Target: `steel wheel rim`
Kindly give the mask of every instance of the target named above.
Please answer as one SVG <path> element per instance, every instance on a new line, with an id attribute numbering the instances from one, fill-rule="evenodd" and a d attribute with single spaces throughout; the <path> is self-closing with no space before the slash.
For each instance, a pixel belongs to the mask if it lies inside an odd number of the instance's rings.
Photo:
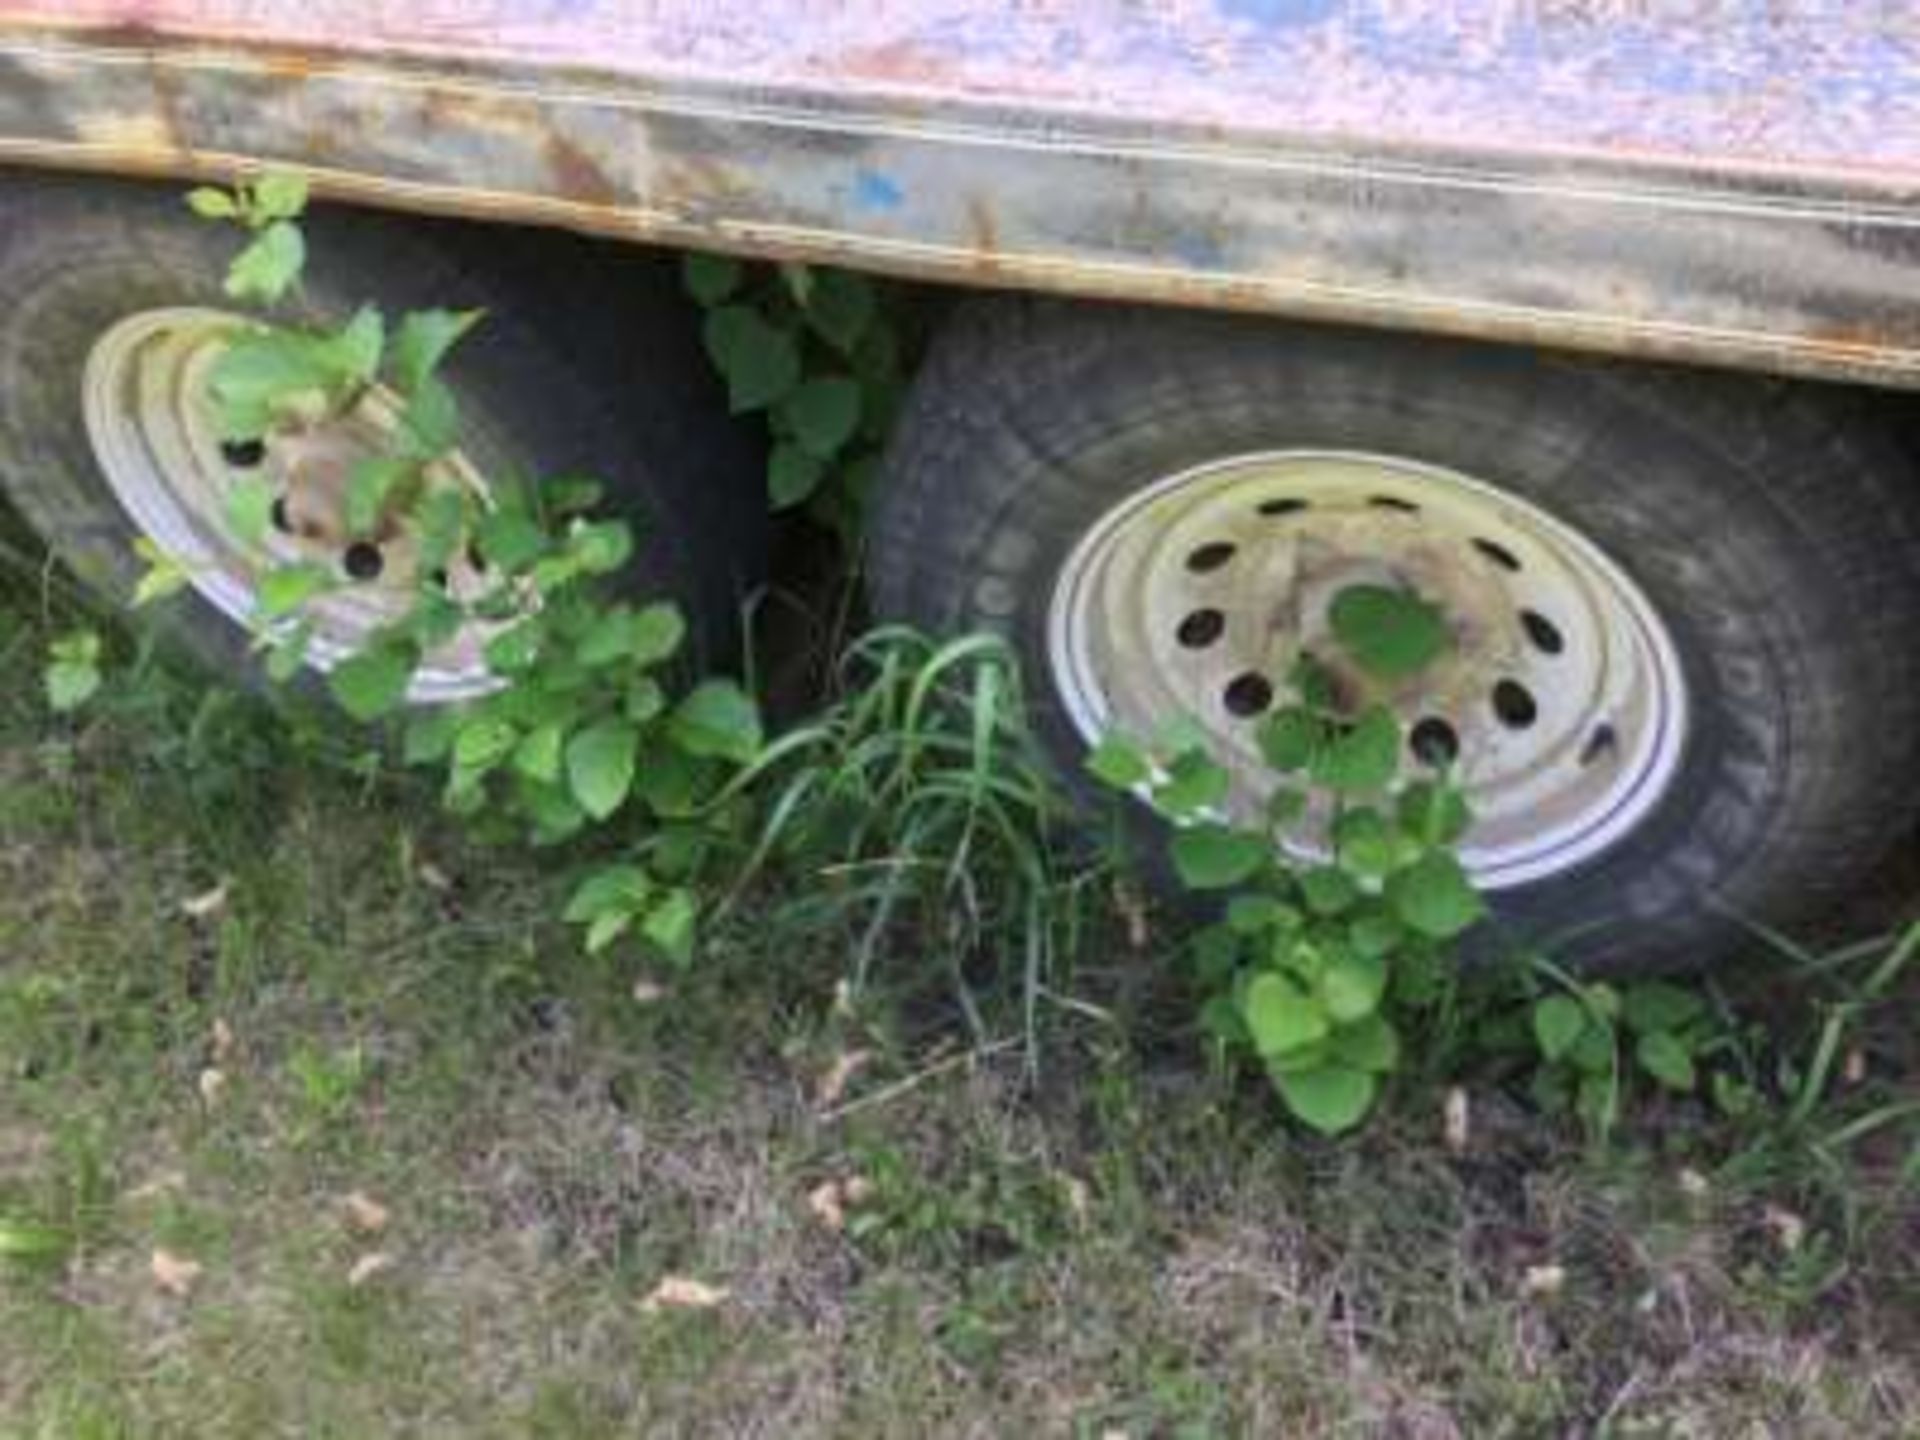
<path id="1" fill-rule="evenodd" d="M 1334 648 L 1325 617 L 1333 595 L 1352 584 L 1409 585 L 1439 603 L 1457 637 L 1453 655 L 1393 695 L 1390 704 L 1423 748 L 1402 758 L 1405 775 L 1445 748 L 1430 721 L 1449 727 L 1476 821 L 1462 844 L 1461 858 L 1482 889 L 1533 884 L 1594 859 L 1644 822 L 1670 788 L 1687 736 L 1687 697 L 1676 645 L 1642 590 L 1600 547 L 1530 502 L 1462 473 L 1397 457 L 1359 452 L 1290 450 L 1231 457 L 1158 480 L 1113 506 L 1078 540 L 1061 569 L 1048 609 L 1048 653 L 1056 694 L 1075 729 L 1090 744 L 1113 731 L 1147 737 L 1176 716 L 1192 717 L 1235 779 L 1228 814 L 1251 820 L 1272 783 L 1253 741 L 1259 716 L 1284 699 L 1283 677 L 1303 648 L 1323 659 Z M 1321 856 L 1324 817 L 1310 817 L 1282 843 L 1301 856 Z"/>
<path id="2" fill-rule="evenodd" d="M 385 451 L 399 427 L 402 401 L 386 387 L 373 385 L 348 415 L 321 427 L 271 435 L 261 456 L 241 464 L 223 446 L 208 387 L 212 369 L 246 319 L 209 308 L 175 307 L 138 312 L 119 321 L 96 340 L 84 367 L 81 405 L 94 457 L 118 504 L 144 537 L 183 566 L 192 590 L 243 630 L 287 636 L 297 621 L 256 624 L 259 579 L 275 566 L 307 560 L 330 565 L 345 584 L 308 602 L 301 614 L 311 627 L 304 665 L 324 673 L 359 651 L 368 638 L 412 609 L 419 582 L 412 537 L 402 525 L 365 542 L 346 535 L 339 510 L 347 468 L 354 459 Z M 416 705 L 454 702 L 488 693 L 500 684 L 484 660 L 484 646 L 494 627 L 470 621 L 423 656 L 406 695 Z M 227 495 L 248 474 L 265 475 L 278 494 L 273 524 L 257 543 L 236 534 L 227 515 Z M 485 502 L 487 483 L 465 454 L 456 450 L 428 466 L 429 483 L 460 487 Z M 461 554 L 431 578 L 457 598 L 476 598 L 489 584 L 470 556 Z M 369 546 L 378 565 L 367 575 Z"/>

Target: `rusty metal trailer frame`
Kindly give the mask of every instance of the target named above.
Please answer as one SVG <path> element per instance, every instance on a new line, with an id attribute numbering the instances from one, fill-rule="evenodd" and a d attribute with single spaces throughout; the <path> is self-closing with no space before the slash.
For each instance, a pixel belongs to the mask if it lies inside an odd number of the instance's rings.
<path id="1" fill-rule="evenodd" d="M 1838 0 L 1509 0 L 1417 5 L 1404 0 L 881 0 L 771 0 L 727 6 L 690 0 L 0 0 L 0 163 L 166 176 L 224 176 L 268 165 L 302 169 L 324 193 L 379 206 L 548 225 L 759 256 L 837 263 L 937 281 L 1276 313 L 1920 388 L 1920 17 L 1911 6 Z"/>

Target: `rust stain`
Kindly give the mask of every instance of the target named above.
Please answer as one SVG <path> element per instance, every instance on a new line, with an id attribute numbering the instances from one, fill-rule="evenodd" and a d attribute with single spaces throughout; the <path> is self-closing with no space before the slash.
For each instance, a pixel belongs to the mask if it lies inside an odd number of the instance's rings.
<path id="1" fill-rule="evenodd" d="M 151 66 L 149 70 L 157 111 L 164 133 L 170 142 L 183 151 L 191 153 L 193 147 L 189 128 L 182 113 L 182 80 L 177 72 L 162 66 Z"/>
<path id="2" fill-rule="evenodd" d="M 977 257 L 988 260 L 996 257 L 1000 249 L 998 227 L 989 200 L 977 194 L 970 197 L 967 203 L 968 240 Z"/>
<path id="3" fill-rule="evenodd" d="M 1814 343 L 1849 352 L 1850 358 L 1871 360 L 1882 355 L 1896 355 L 1913 347 L 1911 338 L 1903 339 L 1898 332 L 1902 327 L 1865 321 L 1817 325 L 1806 332 L 1805 338 Z M 1908 326 L 1909 338 L 1914 327 Z"/>
<path id="4" fill-rule="evenodd" d="M 658 172 L 660 179 L 653 199 L 687 203 L 696 208 L 712 203 L 751 195 L 752 184 L 734 169 L 719 161 L 706 156 L 689 156 L 660 164 Z"/>
<path id="5" fill-rule="evenodd" d="M 338 158 L 342 152 L 338 137 L 331 131 L 324 129 L 316 129 L 308 132 L 305 138 L 305 150 L 315 163 L 329 164 Z"/>
<path id="6" fill-rule="evenodd" d="M 543 145 L 543 153 L 560 195 L 570 200 L 610 207 L 621 202 L 620 192 L 599 162 L 575 142 L 561 135 L 549 133 Z"/>
<path id="7" fill-rule="evenodd" d="M 338 59 L 322 56 L 306 50 L 264 48 L 258 52 L 258 58 L 265 73 L 275 81 L 290 85 L 304 82 L 340 69 Z"/>
<path id="8" fill-rule="evenodd" d="M 250 37 L 245 48 L 247 57 L 272 76 L 299 79 L 341 71 L 352 57 L 353 46 L 343 41 L 300 42 L 268 36 Z M 86 44 L 106 49 L 148 52 L 157 56 L 189 53 L 208 38 L 192 28 L 173 29 L 132 18 L 106 24 L 85 26 L 83 32 Z"/>
<path id="9" fill-rule="evenodd" d="M 162 44 L 167 37 L 155 26 L 136 20 L 126 20 L 118 22 L 88 27 L 85 33 L 89 43 L 111 48 L 150 50 Z"/>
<path id="10" fill-rule="evenodd" d="M 1112 85 L 1073 92 L 1101 100 L 1101 114 L 1076 112 L 1060 150 L 1025 121 L 1004 126 L 1019 148 L 991 144 L 1002 125 L 965 105 L 994 100 L 1025 114 L 1027 89 L 1101 83 L 1109 73 L 1091 53 L 1020 49 L 1002 26 L 898 28 L 922 4 L 962 18 L 962 0 L 902 0 L 838 29 L 858 42 L 748 25 L 769 69 L 702 70 L 686 90 L 728 120 L 691 123 L 675 108 L 687 55 L 560 18 L 643 10 L 706 15 L 704 0 L 507 0 L 471 6 L 355 0 L 0 0 L 0 9 L 68 22 L 84 14 L 115 18 L 81 30 L 85 47 L 20 52 L 55 100 L 30 136 L 0 135 L 0 152 L 47 165 L 229 173 L 274 163 L 312 166 L 324 191 L 377 203 L 842 263 L 938 279 L 1287 314 L 1846 377 L 1858 372 L 1920 389 L 1920 322 L 1899 283 L 1916 258 L 1900 146 L 1825 147 L 1834 169 L 1784 174 L 1799 152 L 1760 155 L 1769 169 L 1747 169 L 1767 134 L 1748 104 L 1790 117 L 1799 101 L 1730 97 L 1675 121 L 1675 136 L 1723 139 L 1661 184 L 1741 197 L 1723 220 L 1688 208 L 1594 209 L 1579 236 L 1622 235 L 1606 245 L 1572 234 L 1563 181 L 1582 174 L 1579 127 L 1555 129 L 1559 106 L 1479 150 L 1505 91 L 1455 95 L 1480 106 L 1471 126 L 1400 133 L 1423 89 L 1343 87 L 1319 96 L 1228 85 L 1273 77 L 1281 61 L 1249 51 L 1204 91 L 1165 46 L 1116 46 Z M 854 162 L 945 192 L 881 224 L 836 184 Z M 1639 192 L 1648 133 L 1621 117 L 1605 131 L 1607 163 L 1581 207 Z M 1414 241 L 1435 197 L 1456 195 L 1438 217 L 1447 234 L 1520 236 L 1511 262 L 1490 247 Z M 1205 147 L 1208 140 L 1310 161 L 1301 170 L 1227 169 Z M 770 121 L 767 82 L 795 64 L 825 81 Z M 1877 133 L 1899 135 L 1898 56 L 1862 72 L 1887 110 Z M 1000 17 L 1090 14 L 1099 0 L 1013 0 Z M 1446 176 L 1499 161 L 1499 185 L 1471 193 L 1446 189 Z M 956 107 L 976 135 L 896 123 Z M 1837 61 L 1831 76 L 1838 106 L 1866 95 Z M 68 111 L 91 123 L 73 138 L 50 129 Z M 1540 0 L 1558 18 L 1602 0 Z M 1628 26 L 1622 54 L 1646 54 L 1649 38 Z M 289 24 L 226 22 L 282 8 Z M 1673 104 L 1699 97 L 1674 81 Z"/>
<path id="11" fill-rule="evenodd" d="M 421 122 L 424 127 L 430 129 L 439 128 L 458 118 L 458 108 L 449 92 L 438 88 L 427 90 L 419 108 Z"/>
<path id="12" fill-rule="evenodd" d="M 958 68 L 952 59 L 929 51 L 911 39 L 901 39 L 878 45 L 849 50 L 839 57 L 836 70 L 848 76 L 862 79 L 925 84 L 933 84 L 955 78 Z"/>
<path id="13" fill-rule="evenodd" d="M 702 223 L 751 196 L 754 187 L 730 167 L 707 157 L 690 157 L 657 165 L 651 188 L 638 199 L 645 204 L 674 211 L 692 223 Z"/>

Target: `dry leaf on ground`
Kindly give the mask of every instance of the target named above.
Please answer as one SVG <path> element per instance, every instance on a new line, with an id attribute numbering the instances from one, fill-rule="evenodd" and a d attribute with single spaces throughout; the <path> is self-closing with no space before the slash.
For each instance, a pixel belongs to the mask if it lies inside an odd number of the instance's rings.
<path id="1" fill-rule="evenodd" d="M 1152 937 L 1146 904 L 1138 893 L 1129 885 L 1116 881 L 1112 891 L 1116 910 L 1122 919 L 1129 947 L 1136 951 L 1143 951 L 1150 947 Z"/>
<path id="2" fill-rule="evenodd" d="M 1523 1296 L 1530 1298 L 1545 1298 L 1557 1295 L 1564 1289 L 1567 1277 L 1565 1269 L 1556 1263 L 1529 1267 L 1524 1275 L 1521 1288 Z"/>
<path id="3" fill-rule="evenodd" d="M 176 1170 L 164 1170 L 128 1190 L 124 1198 L 130 1202 L 143 1202 L 168 1193 L 182 1191 L 186 1185 L 186 1178 L 183 1172 Z"/>
<path id="4" fill-rule="evenodd" d="M 861 1049 L 845 1052 L 836 1058 L 819 1080 L 816 1092 L 816 1103 L 823 1108 L 839 1103 L 854 1076 L 873 1059 L 872 1051 Z"/>
<path id="5" fill-rule="evenodd" d="M 684 1277 L 670 1276 L 661 1280 L 641 1303 L 642 1311 L 653 1314 L 666 1309 L 711 1309 L 723 1302 L 730 1294 L 725 1288 L 712 1286 L 700 1281 Z"/>
<path id="6" fill-rule="evenodd" d="M 188 898 L 180 902 L 180 910 L 188 919 L 203 920 L 216 916 L 226 908 L 229 896 L 230 880 L 223 878 L 217 885 L 206 891 Z"/>
<path id="7" fill-rule="evenodd" d="M 1456 1156 L 1464 1153 L 1468 1145 L 1470 1134 L 1470 1104 L 1468 1094 L 1464 1088 L 1455 1085 L 1446 1091 L 1443 1109 L 1443 1136 L 1447 1150 Z"/>
<path id="8" fill-rule="evenodd" d="M 847 1211 L 860 1205 L 870 1198 L 875 1191 L 872 1182 L 864 1177 L 855 1176 L 842 1179 L 829 1180 L 814 1188 L 807 1196 L 808 1207 L 819 1221 L 827 1228 L 837 1232 L 845 1227 Z"/>
<path id="9" fill-rule="evenodd" d="M 1092 1196 L 1090 1187 L 1084 1179 L 1074 1174 L 1061 1174 L 1060 1180 L 1070 1214 L 1076 1227 L 1084 1228 L 1090 1221 L 1092 1210 Z"/>
<path id="10" fill-rule="evenodd" d="M 1806 1233 L 1806 1223 L 1804 1218 L 1780 1206 L 1769 1204 L 1763 1212 L 1762 1221 L 1782 1251 L 1788 1255 L 1798 1251 L 1804 1242 Z"/>
<path id="11" fill-rule="evenodd" d="M 827 1181 L 815 1187 L 807 1196 L 808 1208 L 822 1225 L 836 1233 L 845 1227 L 845 1208 L 842 1198 L 840 1182 L 836 1181 Z"/>
<path id="12" fill-rule="evenodd" d="M 843 1019 L 854 1019 L 857 1014 L 853 987 L 849 978 L 843 977 L 835 981 L 832 1009 L 833 1014 Z"/>
<path id="13" fill-rule="evenodd" d="M 203 1266 L 198 1262 L 163 1249 L 155 1249 L 152 1253 L 150 1264 L 151 1275 L 156 1285 L 165 1292 L 178 1298 L 187 1298 L 203 1273 Z"/>
<path id="14" fill-rule="evenodd" d="M 355 1190 L 343 1198 L 342 1203 L 349 1226 L 360 1233 L 371 1235 L 385 1231 L 390 1219 L 390 1212 L 386 1207 L 363 1192 Z"/>

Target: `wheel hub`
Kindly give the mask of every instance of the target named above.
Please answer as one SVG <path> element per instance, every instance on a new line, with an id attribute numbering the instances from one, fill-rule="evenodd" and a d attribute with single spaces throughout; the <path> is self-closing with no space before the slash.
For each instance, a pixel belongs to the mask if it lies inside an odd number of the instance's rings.
<path id="1" fill-rule="evenodd" d="M 1285 676 L 1309 655 L 1352 695 L 1366 684 L 1333 639 L 1330 614 L 1336 596 L 1358 584 L 1412 589 L 1441 609 L 1454 638 L 1448 654 L 1385 695 L 1410 738 L 1406 770 L 1453 758 L 1477 814 L 1462 857 L 1485 889 L 1538 881 L 1600 853 L 1644 819 L 1671 782 L 1684 738 L 1687 706 L 1672 640 L 1638 587 L 1597 547 L 1529 502 L 1459 473 L 1396 458 L 1348 452 L 1286 451 L 1228 459 L 1159 481 L 1116 505 L 1083 537 L 1062 569 L 1049 612 L 1049 647 L 1056 687 L 1071 721 L 1090 744 L 1113 729 L 1146 737 L 1181 715 L 1198 723 L 1236 780 L 1229 811 L 1250 820 L 1273 785 L 1255 742 L 1259 719 L 1284 701 Z M 1284 843 L 1301 854 L 1320 854 L 1313 819 Z"/>
<path id="2" fill-rule="evenodd" d="M 385 386 L 373 385 L 347 413 L 305 425 L 290 422 L 259 442 L 223 442 L 210 396 L 212 372 L 245 319 L 210 309 L 176 308 L 142 312 L 122 320 L 98 339 L 85 366 L 83 401 L 86 426 L 97 461 L 120 504 L 145 537 L 182 565 L 194 590 L 237 624 L 255 629 L 260 579 L 274 568 L 305 562 L 328 567 L 341 583 L 308 601 L 303 613 L 311 631 L 305 658 L 311 667 L 325 671 L 359 650 L 376 631 L 409 613 L 421 582 L 440 585 L 456 600 L 477 597 L 490 582 L 464 553 L 423 576 L 417 542 L 402 514 L 390 511 L 367 535 L 354 535 L 348 524 L 347 497 L 356 465 L 395 451 L 403 402 Z M 498 685 L 483 659 L 490 627 L 470 621 L 424 657 L 408 692 L 414 703 L 447 702 L 484 694 Z M 236 533 L 229 507 L 237 486 L 263 478 L 273 494 L 270 525 L 257 539 Z M 487 484 L 465 455 L 456 450 L 425 467 L 428 486 L 458 488 L 485 501 Z"/>

